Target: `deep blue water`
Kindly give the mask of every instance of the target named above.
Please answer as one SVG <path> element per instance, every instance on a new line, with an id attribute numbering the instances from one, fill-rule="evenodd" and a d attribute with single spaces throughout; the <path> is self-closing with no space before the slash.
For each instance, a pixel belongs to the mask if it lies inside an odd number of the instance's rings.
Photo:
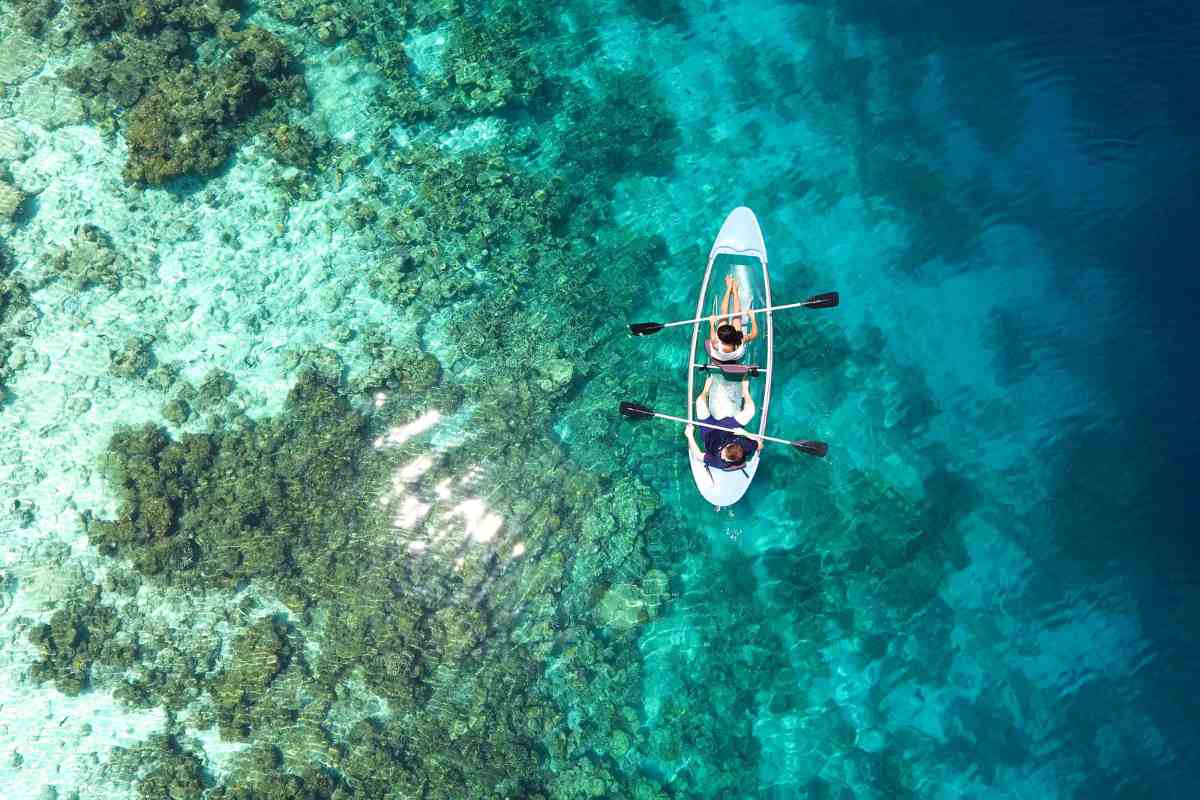
<path id="1" fill-rule="evenodd" d="M 741 196 L 758 211 L 774 258 L 776 298 L 841 287 L 847 302 L 825 319 L 849 336 L 848 350 L 784 351 L 780 373 L 799 361 L 799 378 L 777 390 L 773 429 L 801 436 L 817 427 L 834 445 L 831 471 L 779 456 L 728 523 L 698 511 L 689 523 L 706 532 L 715 563 L 684 569 L 695 620 L 734 628 L 707 642 L 727 653 L 741 643 L 771 640 L 760 625 L 782 625 L 773 646 L 826 637 L 821 664 L 832 684 L 797 676 L 810 661 L 765 673 L 752 726 L 761 758 L 755 797 L 895 796 L 896 784 L 928 797 L 1187 797 L 1196 794 L 1199 647 L 1193 636 L 1200 568 L 1193 516 L 1200 454 L 1195 343 L 1200 327 L 1200 282 L 1196 272 L 1200 107 L 1193 80 L 1200 62 L 1200 11 L 1175 4 L 855 4 L 743 5 L 692 24 L 716 30 L 758 13 L 768 23 L 741 28 L 737 42 L 760 56 L 730 55 L 717 36 L 695 40 L 715 74 L 733 73 L 729 111 L 761 122 L 755 127 L 726 123 L 718 101 L 681 123 L 684 130 L 728 125 L 676 175 L 693 202 L 703 183 L 752 186 Z M 876 572 L 863 563 L 894 521 L 880 514 L 852 532 L 828 527 L 816 491 L 855 503 L 847 468 L 887 474 L 893 458 L 914 466 L 926 570 L 889 596 L 882 588 L 915 562 Z M 817 8 L 818 49 L 789 48 L 787 26 Z M 838 722 L 857 729 L 857 753 L 831 745 Z M 813 175 L 840 181 L 842 197 L 814 197 Z M 721 748 L 701 746 L 696 771 L 721 769 Z M 714 230 L 731 193 L 715 192 L 704 208 Z M 715 664 L 694 668 L 699 681 L 729 679 Z M 864 743 L 871 729 L 888 732 L 882 752 Z M 890 606 L 921 609 L 912 618 L 892 617 Z M 663 55 L 665 76 L 687 57 Z M 901 233 L 872 226 L 881 218 L 901 224 Z M 826 580 L 808 586 L 812 559 Z M 861 200 L 868 212 L 845 211 L 847 198 Z M 715 714 L 736 730 L 737 712 Z M 687 283 L 679 268 L 663 284 Z M 689 503 L 686 474 L 677 499 Z"/>

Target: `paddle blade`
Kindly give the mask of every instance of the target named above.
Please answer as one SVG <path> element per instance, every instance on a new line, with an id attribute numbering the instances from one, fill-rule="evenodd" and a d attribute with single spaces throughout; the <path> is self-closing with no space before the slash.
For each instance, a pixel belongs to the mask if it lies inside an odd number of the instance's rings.
<path id="1" fill-rule="evenodd" d="M 653 417 L 654 412 L 646 406 L 624 401 L 620 402 L 620 413 L 624 416 L 632 419 L 651 418 Z"/>
<path id="2" fill-rule="evenodd" d="M 828 445 L 824 442 L 809 440 L 798 440 L 792 444 L 798 449 L 806 453 L 815 457 L 824 457 L 827 453 L 828 449 Z"/>
<path id="3" fill-rule="evenodd" d="M 839 305 L 840 299 L 838 292 L 829 292 L 812 296 L 805 301 L 805 307 L 814 309 L 835 307 Z"/>
<path id="4" fill-rule="evenodd" d="M 652 322 L 642 322 L 640 323 L 635 323 L 629 326 L 632 335 L 637 336 L 646 336 L 657 332 L 661 330 L 665 327 L 662 323 Z"/>

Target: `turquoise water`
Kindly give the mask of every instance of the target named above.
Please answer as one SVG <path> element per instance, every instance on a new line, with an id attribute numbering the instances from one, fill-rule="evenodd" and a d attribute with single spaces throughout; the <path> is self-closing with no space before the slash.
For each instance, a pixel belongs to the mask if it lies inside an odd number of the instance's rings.
<path id="1" fill-rule="evenodd" d="M 6 2 L 0 21 L 0 784 L 11 798 L 1189 798 L 1196 789 L 1196 557 L 1190 510 L 1197 455 L 1194 240 L 1198 118 L 1190 91 L 1200 27 L 1188 9 L 1107 4 L 970 9 L 932 3 L 425 3 L 68 3 Z M 629 322 L 690 318 L 713 236 L 737 205 L 754 209 L 767 242 L 775 303 L 837 289 L 839 308 L 778 313 L 769 434 L 829 442 L 824 460 L 768 445 L 748 496 L 720 512 L 700 500 L 674 423 L 621 419 L 622 399 L 684 414 L 690 328 L 630 338 Z"/>

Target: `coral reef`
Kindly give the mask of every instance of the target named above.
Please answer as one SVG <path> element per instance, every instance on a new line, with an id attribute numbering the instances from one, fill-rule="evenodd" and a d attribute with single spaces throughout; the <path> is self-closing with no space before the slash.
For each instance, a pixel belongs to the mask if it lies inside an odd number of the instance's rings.
<path id="1" fill-rule="evenodd" d="M 12 185 L 0 179 L 0 222 L 6 222 L 13 219 L 25 199 L 24 193 Z"/>
<path id="2" fill-rule="evenodd" d="M 282 108 L 307 102 L 302 79 L 292 73 L 292 60 L 283 44 L 265 29 L 253 28 L 225 33 L 221 39 L 228 49 L 224 59 L 216 65 L 188 65 L 159 79 L 130 111 L 126 137 L 130 153 L 123 175 L 130 182 L 159 183 L 184 174 L 208 174 L 227 160 L 244 131 L 240 124 L 261 107 L 277 104 Z"/>
<path id="3" fill-rule="evenodd" d="M 161 412 L 164 419 L 177 427 L 185 423 L 191 415 L 191 408 L 189 403 L 184 399 L 177 397 L 168 401 L 163 407 Z"/>
<path id="4" fill-rule="evenodd" d="M 0 162 L 9 162 L 24 159 L 28 152 L 28 140 L 21 128 L 9 120 L 0 120 Z"/>
<path id="5" fill-rule="evenodd" d="M 138 32 L 151 31 L 167 27 L 190 31 L 208 30 L 235 25 L 241 17 L 236 10 L 237 3 L 232 0 L 154 0 L 150 2 L 130 2 L 126 0 L 68 0 L 67 6 L 74 21 L 83 34 L 93 39 L 101 39 L 116 33 L 134 31 Z"/>
<path id="6" fill-rule="evenodd" d="M 374 393 L 382 390 L 399 391 L 405 396 L 411 396 L 415 393 L 425 393 L 441 382 L 441 366 L 434 356 L 411 346 L 404 349 L 387 341 L 379 334 L 372 332 L 364 336 L 364 350 L 371 358 L 371 367 L 355 381 L 355 390 L 364 393 Z"/>
<path id="7" fill-rule="evenodd" d="M 232 395 L 236 388 L 236 384 L 231 375 L 223 370 L 215 369 L 209 372 L 194 391 L 189 391 L 190 386 L 186 389 L 181 389 L 181 393 L 178 399 L 185 401 L 192 400 L 201 408 L 208 409 L 214 408 Z"/>
<path id="8" fill-rule="evenodd" d="M 275 131 L 272 140 L 287 163 L 309 158 L 310 144 L 300 132 L 288 133 L 288 112 L 307 104 L 306 88 L 285 45 L 274 35 L 256 26 L 241 27 L 240 5 L 226 0 L 155 0 L 151 2 L 73 0 L 66 5 L 73 38 L 94 43 L 86 56 L 63 72 L 61 80 L 82 98 L 82 109 L 106 132 L 124 129 L 130 156 L 123 175 L 130 183 L 159 184 L 183 175 L 206 175 L 218 169 L 242 141 L 261 128 Z M 36 17 L 35 4 L 30 4 L 29 13 Z"/>
<path id="9" fill-rule="evenodd" d="M 12 8 L 19 28 L 26 33 L 32 36 L 41 35 L 50 21 L 55 17 L 61 8 L 61 4 L 56 0 L 10 0 L 9 4 Z"/>
<path id="10" fill-rule="evenodd" d="M 120 349 L 110 349 L 108 355 L 108 373 L 116 377 L 129 378 L 143 377 L 153 364 L 152 337 L 144 336 L 128 338 Z"/>
<path id="11" fill-rule="evenodd" d="M 291 662 L 293 654 L 284 625 L 278 620 L 268 617 L 260 619 L 236 637 L 232 643 L 231 664 L 215 682 L 213 693 L 217 708 L 223 738 L 236 740 L 247 738 L 256 725 L 269 724 L 269 719 L 256 708 L 275 679 Z"/>
<path id="12" fill-rule="evenodd" d="M 561 129 L 556 137 L 559 165 L 571 173 L 574 180 L 586 180 L 593 191 L 606 192 L 614 174 L 626 172 L 660 175 L 670 174 L 681 141 L 677 124 L 651 83 L 635 70 L 602 70 L 597 77 L 598 96 L 581 86 L 573 86 L 565 93 Z"/>
<path id="13" fill-rule="evenodd" d="M 111 128 L 119 115 L 139 102 L 163 76 L 175 73 L 190 63 L 192 46 L 187 33 L 170 27 L 151 34 L 127 34 L 96 44 L 81 63 L 77 63 L 63 72 L 62 79 L 67 86 L 79 93 L 91 118 Z"/>
<path id="14" fill-rule="evenodd" d="M 667 523 L 656 494 L 628 470 L 627 456 L 596 448 L 583 468 L 556 439 L 557 411 L 613 358 L 607 344 L 623 327 L 615 315 L 596 322 L 597 305 L 632 307 L 644 263 L 666 253 L 661 239 L 599 236 L 614 184 L 625 174 L 664 174 L 671 168 L 678 135 L 665 107 L 637 71 L 601 72 L 594 88 L 548 82 L 547 63 L 580 52 L 544 8 L 510 3 L 462 13 L 455 3 L 400 4 L 378 20 L 389 31 L 449 22 L 440 73 L 411 70 L 401 43 L 376 34 L 376 5 L 277 0 L 270 13 L 309 25 L 317 40 L 361 47 L 383 67 L 391 114 L 440 134 L 485 116 L 507 115 L 494 142 L 462 147 L 425 143 L 375 153 L 389 173 L 343 210 L 351 227 L 382 234 L 372 287 L 407 313 L 454 303 L 439 339 L 450 342 L 445 366 L 413 342 L 350 329 L 334 339 L 360 346 L 372 363 L 345 388 L 339 355 L 328 348 L 291 354 L 304 367 L 280 416 L 231 423 L 233 379 L 214 373 L 194 389 L 133 344 L 112 356 L 120 374 L 147 374 L 164 391 L 179 382 L 163 416 L 177 426 L 199 411 L 209 431 L 171 435 L 155 424 L 121 431 L 110 442 L 101 469 L 122 501 L 115 519 L 88 519 L 88 536 L 104 555 L 128 561 L 142 581 L 171 590 L 230 592 L 239 618 L 205 660 L 191 648 L 138 639 L 136 656 L 102 650 L 83 664 L 131 705 L 162 705 L 200 727 L 215 725 L 222 739 L 250 743 L 222 785 L 204 788 L 207 797 L 662 798 L 670 793 L 637 767 L 647 756 L 678 760 L 680 743 L 728 726 L 747 760 L 753 672 L 740 678 L 713 667 L 713 680 L 731 687 L 711 714 L 689 723 L 683 703 L 664 712 L 664 735 L 646 737 L 637 638 L 672 602 L 671 578 L 655 565 L 698 541 Z M 364 159 L 314 136 L 285 113 L 303 100 L 288 56 L 277 38 L 256 29 L 237 31 L 236 10 L 164 1 L 146 9 L 114 2 L 70 6 L 81 32 L 104 40 L 71 78 L 97 120 L 125 130 L 130 149 L 127 180 L 147 184 L 220 169 L 243 136 L 256 129 L 280 164 L 362 176 Z M 143 796 L 196 795 L 204 761 L 184 740 L 168 738 L 137 776 Z M 461 407 L 469 421 L 452 448 L 433 447 L 420 435 L 391 450 L 376 443 L 429 407 L 447 415 Z M 58 272 L 84 285 L 107 284 L 102 235 L 64 250 Z M 76 677 L 56 665 L 77 658 L 63 622 L 46 634 L 46 676 L 67 685 Z M 612 438 L 612 421 L 595 414 L 580 426 L 580 443 Z M 417 522 L 397 522 L 401 502 L 416 501 L 433 509 Z M 247 600 L 259 593 L 281 599 L 289 613 L 259 612 Z M 301 176 L 296 194 L 316 193 L 317 178 Z M 379 702 L 348 716 L 345 712 L 368 693 Z M 422 459 L 419 481 L 401 477 L 415 459 Z M 98 625 L 88 641 L 123 638 Z M 478 508 L 499 530 L 468 519 Z M 700 706 L 703 686 L 682 693 Z M 540 119 L 523 112 L 536 98 Z M 735 791 L 732 774 L 717 790 Z"/>
<path id="15" fill-rule="evenodd" d="M 107 768 L 116 776 L 124 778 L 127 783 L 136 786 L 139 800 L 198 798 L 203 796 L 208 784 L 204 772 L 204 764 L 195 751 L 195 743 L 186 746 L 179 736 L 169 733 L 155 733 L 134 748 L 116 748 Z"/>
<path id="16" fill-rule="evenodd" d="M 325 146 L 313 134 L 301 125 L 283 123 L 269 129 L 264 133 L 269 149 L 274 158 L 282 164 L 303 169 L 310 169 Z"/>
<path id="17" fill-rule="evenodd" d="M 29 634 L 29 640 L 39 648 L 42 657 L 30 667 L 30 676 L 36 681 L 52 680 L 58 689 L 73 697 L 89 687 L 92 665 L 98 659 L 110 665 L 131 663 L 135 655 L 135 645 L 126 637 L 123 641 L 118 635 L 122 627 L 121 618 L 113 606 L 101 602 L 100 588 L 92 586 L 69 598 L 52 614 L 49 621 L 33 628 Z"/>
<path id="18" fill-rule="evenodd" d="M 297 595 L 295 556 L 307 537 L 339 536 L 320 527 L 336 521 L 338 498 L 352 487 L 364 435 L 364 421 L 314 372 L 304 374 L 289 395 L 292 414 L 254 429 L 234 431 L 221 438 L 206 434 L 185 434 L 172 443 L 161 429 L 149 426 L 115 435 L 105 467 L 127 500 L 126 510 L 116 522 L 95 521 L 91 535 L 103 552 L 118 553 L 128 550 L 139 570 L 181 582 L 209 579 L 232 584 L 242 577 L 270 577 L 282 584 L 286 593 Z"/>
<path id="19" fill-rule="evenodd" d="M 84 224 L 79 227 L 72 239 L 49 258 L 48 267 L 77 292 L 96 286 L 103 286 L 112 291 L 120 290 L 122 277 L 130 268 L 129 262 L 117 250 L 108 234 L 96 225 Z"/>
<path id="20" fill-rule="evenodd" d="M 25 355 L 14 348 L 16 341 L 28 335 L 23 325 L 36 313 L 30 297 L 30 290 L 26 283 L 11 275 L 12 267 L 10 258 L 2 247 L 0 247 L 0 404 L 6 399 L 5 382 L 12 379 L 14 373 L 24 365 Z"/>
<path id="21" fill-rule="evenodd" d="M 582 621 L 598 602 L 589 568 L 613 577 L 612 598 L 637 600 L 639 620 L 653 615 L 665 591 L 665 575 L 644 568 L 645 537 L 658 504 L 646 488 L 631 480 L 607 489 L 593 477 L 561 478 L 563 465 L 549 442 L 536 445 L 548 458 L 510 460 L 530 442 L 513 440 L 497 451 L 489 429 L 502 421 L 484 414 L 472 439 L 431 466 L 429 481 L 462 474 L 466 462 L 504 462 L 508 476 L 489 500 L 521 534 L 525 546 L 540 552 L 571 545 L 590 566 L 571 578 L 562 552 L 506 564 L 487 552 L 467 553 L 458 570 L 445 571 L 445 561 L 406 558 L 387 520 L 388 510 L 371 501 L 390 482 L 397 457 L 370 446 L 367 419 L 352 408 L 335 381 L 310 370 L 300 376 L 282 417 L 212 434 L 185 434 L 173 441 L 153 425 L 124 432 L 113 438 L 103 468 L 124 499 L 118 519 L 90 521 L 89 534 L 102 552 L 129 558 L 138 571 L 178 586 L 241 585 L 248 579 L 272 586 L 303 619 L 319 610 L 323 622 L 316 651 L 303 646 L 316 630 L 293 628 L 276 616 L 262 616 L 232 639 L 228 662 L 218 673 L 194 664 L 178 691 L 162 669 L 127 681 L 120 695 L 133 704 L 165 703 L 176 709 L 203 686 L 214 700 L 210 713 L 225 739 L 242 739 L 282 750 L 283 764 L 262 762 L 294 796 L 333 797 L 353 786 L 356 796 L 385 798 L 399 789 L 425 797 L 580 796 L 577 781 L 546 784 L 538 743 L 563 725 L 554 695 L 576 689 L 601 656 L 583 627 L 571 634 L 585 649 L 556 683 L 539 690 L 542 668 L 526 649 L 544 653 L 556 645 L 557 594 L 575 585 L 565 609 L 578 608 Z M 405 395 L 414 403 L 440 392 L 437 362 L 399 358 L 397 347 L 374 335 L 369 344 L 382 366 L 357 387 Z M 391 704 L 396 719 L 365 718 L 338 745 L 321 721 L 353 674 Z M 572 759 L 594 746 L 628 753 L 629 734 L 598 707 L 594 733 L 577 742 Z M 636 696 L 637 669 L 624 648 L 616 645 L 606 657 L 627 663 L 604 671 L 603 692 Z M 264 797 L 267 778 L 246 776 L 214 789 L 217 797 Z M 294 754 L 321 748 L 332 770 L 319 780 L 303 772 L 312 763 Z M 317 702 L 301 710 L 295 698 L 299 686 Z M 621 575 L 645 573 L 639 585 L 621 586 Z M 462 548 L 449 540 L 433 549 L 453 554 Z M 517 597 L 530 597 L 535 605 L 520 608 L 510 604 Z M 600 781 L 613 793 L 621 783 L 611 775 Z M 584 531 L 578 540 L 561 537 L 560 530 Z M 529 503 L 529 491 L 540 492 L 542 503 Z M 612 633 L 621 636 L 628 626 L 617 621 Z M 585 786 L 599 786 L 588 771 Z"/>
<path id="22" fill-rule="evenodd" d="M 524 46 L 533 35 L 548 35 L 551 16 L 539 5 L 504 0 L 491 8 L 487 18 L 460 16 L 453 18 L 447 43 L 441 58 L 450 104 L 469 113 L 489 113 L 511 106 L 528 104 L 543 90 L 543 70 L 535 60 L 536 51 Z"/>

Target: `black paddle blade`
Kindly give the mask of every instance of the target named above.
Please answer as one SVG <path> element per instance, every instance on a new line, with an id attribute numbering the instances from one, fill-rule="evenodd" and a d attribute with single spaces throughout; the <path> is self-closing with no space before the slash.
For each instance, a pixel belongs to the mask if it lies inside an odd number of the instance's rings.
<path id="1" fill-rule="evenodd" d="M 805 302 L 805 306 L 809 308 L 827 308 L 839 306 L 840 298 L 838 292 L 829 292 L 812 296 Z"/>
<path id="2" fill-rule="evenodd" d="M 815 457 L 824 457 L 827 453 L 828 449 L 828 445 L 824 442 L 809 440 L 798 440 L 792 444 L 800 450 Z"/>
<path id="3" fill-rule="evenodd" d="M 631 419 L 652 418 L 654 412 L 646 406 L 624 401 L 621 401 L 619 410 L 622 415 Z"/>
<path id="4" fill-rule="evenodd" d="M 661 330 L 665 327 L 662 323 L 652 322 L 642 322 L 640 323 L 635 323 L 629 326 L 631 334 L 637 336 L 646 336 L 657 332 Z"/>

